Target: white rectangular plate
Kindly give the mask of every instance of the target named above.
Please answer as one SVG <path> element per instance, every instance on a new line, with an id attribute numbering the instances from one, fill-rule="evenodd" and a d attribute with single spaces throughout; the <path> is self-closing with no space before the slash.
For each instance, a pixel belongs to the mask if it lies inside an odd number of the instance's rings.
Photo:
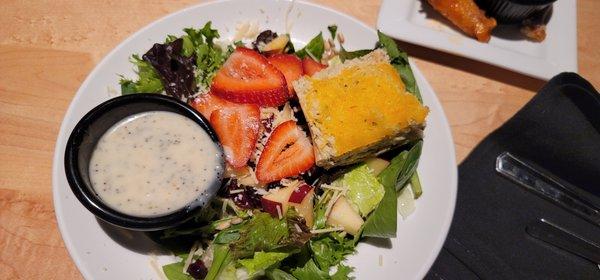
<path id="1" fill-rule="evenodd" d="M 423 0 L 384 0 L 381 6 L 377 25 L 380 30 L 396 39 L 484 62 L 544 80 L 548 80 L 557 74 L 565 71 L 577 72 L 577 49 L 576 0 L 561 0 L 554 3 L 553 14 L 547 26 L 547 38 L 542 42 L 538 43 L 527 40 L 520 35 L 517 28 L 513 26 L 498 26 L 493 32 L 492 39 L 487 43 L 482 43 L 467 36 L 439 14 Z"/>

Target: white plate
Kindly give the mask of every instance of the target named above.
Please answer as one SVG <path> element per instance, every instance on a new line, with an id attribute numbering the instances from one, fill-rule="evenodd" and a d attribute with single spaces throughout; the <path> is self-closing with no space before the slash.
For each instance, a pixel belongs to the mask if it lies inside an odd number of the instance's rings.
<path id="1" fill-rule="evenodd" d="M 547 26 L 547 37 L 543 42 L 537 43 L 526 40 L 519 36 L 516 28 L 509 26 L 499 26 L 494 30 L 493 35 L 489 43 L 481 43 L 463 34 L 448 21 L 422 0 L 384 0 L 381 6 L 377 25 L 380 30 L 396 39 L 485 62 L 494 65 L 545 80 L 548 80 L 557 74 L 567 71 L 577 72 L 577 51 L 576 0 L 561 0 L 554 3 L 553 14 Z"/>
<path id="2" fill-rule="evenodd" d="M 118 229 L 98 222 L 93 215 L 82 206 L 72 193 L 66 180 L 63 162 L 65 143 L 76 122 L 90 109 L 111 97 L 110 92 L 119 88 L 117 73 L 133 75 L 132 67 L 127 58 L 134 53 L 144 53 L 155 42 L 162 42 L 167 34 L 180 34 L 184 27 L 200 27 L 209 19 L 225 38 L 232 37 L 237 22 L 256 19 L 262 28 L 269 28 L 279 32 L 285 32 L 285 15 L 288 10 L 292 37 L 299 43 L 306 42 L 320 31 L 326 32 L 326 26 L 335 23 L 344 32 L 348 49 L 372 48 L 377 38 L 374 30 L 352 18 L 330 9 L 308 3 L 284 1 L 251 1 L 221 1 L 192 7 L 168 16 L 144 28 L 126 40 L 105 57 L 87 78 L 78 91 L 66 114 L 58 137 L 53 166 L 53 188 L 55 209 L 60 230 L 66 246 L 77 266 L 86 279 L 160 279 L 150 265 L 150 254 L 158 254 L 158 262 L 162 264 L 172 262 L 172 257 L 161 252 L 145 235 Z M 426 273 L 441 249 L 451 222 L 455 203 L 457 177 L 454 148 L 448 123 L 434 92 L 415 66 L 414 71 L 423 95 L 424 101 L 431 110 L 429 117 L 423 154 L 419 168 L 425 193 L 417 202 L 416 212 L 405 221 L 400 221 L 398 227 L 398 238 L 392 239 L 389 248 L 381 248 L 386 242 L 361 243 L 356 254 L 349 259 L 350 264 L 356 267 L 355 275 L 360 279 L 388 279 L 392 275 L 398 279 L 420 279 Z"/>

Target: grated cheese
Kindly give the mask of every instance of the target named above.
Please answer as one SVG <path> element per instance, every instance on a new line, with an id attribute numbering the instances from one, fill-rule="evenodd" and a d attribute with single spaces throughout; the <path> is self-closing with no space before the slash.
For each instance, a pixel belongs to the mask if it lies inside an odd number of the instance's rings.
<path id="1" fill-rule="evenodd" d="M 221 216 L 221 218 L 225 217 L 228 203 L 228 200 L 226 199 L 224 199 L 222 203 Z"/>
<path id="2" fill-rule="evenodd" d="M 155 271 L 159 278 L 163 280 L 168 280 L 168 279 L 161 268 L 160 267 L 154 254 L 150 254 L 150 261 L 149 261 L 151 266 Z"/>
<path id="3" fill-rule="evenodd" d="M 320 188 L 333 190 L 338 191 L 343 191 L 346 189 L 342 187 L 333 186 L 324 184 L 320 186 Z"/>
<path id="4" fill-rule="evenodd" d="M 282 219 L 283 218 L 282 214 L 282 210 L 280 206 L 278 205 L 276 206 L 277 212 L 279 219 Z"/>
<path id="5" fill-rule="evenodd" d="M 301 233 L 302 231 L 300 227 L 296 224 L 294 224 L 295 228 L 296 228 L 297 232 Z"/>
<path id="6" fill-rule="evenodd" d="M 311 233 L 317 234 L 318 233 L 323 233 L 339 231 L 343 231 L 345 229 L 342 227 L 331 227 L 333 228 L 319 229 L 315 229 L 311 230 Z"/>
<path id="7" fill-rule="evenodd" d="M 246 190 L 242 189 L 235 189 L 237 190 L 232 190 L 231 189 L 230 194 L 242 193 Z"/>
<path id="8" fill-rule="evenodd" d="M 199 244 L 198 242 L 195 242 L 190 250 L 190 251 L 184 263 L 182 273 L 187 274 L 187 271 L 192 260 L 195 252 Z"/>

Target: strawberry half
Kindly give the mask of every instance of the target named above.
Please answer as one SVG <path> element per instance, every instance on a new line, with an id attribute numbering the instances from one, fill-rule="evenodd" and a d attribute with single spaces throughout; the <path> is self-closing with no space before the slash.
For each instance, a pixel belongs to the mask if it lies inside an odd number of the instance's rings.
<path id="1" fill-rule="evenodd" d="M 305 74 L 309 76 L 313 76 L 316 73 L 326 68 L 328 66 L 318 62 L 307 56 L 302 60 L 302 62 L 303 70 Z"/>
<path id="2" fill-rule="evenodd" d="M 247 103 L 256 104 L 260 106 L 278 106 L 283 104 L 289 99 L 285 77 L 277 68 L 269 63 L 266 58 L 254 51 L 243 47 L 238 47 L 225 62 L 212 80 L 211 91 L 215 94 L 230 101 L 238 103 Z"/>
<path id="3" fill-rule="evenodd" d="M 292 84 L 292 82 L 298 79 L 303 75 L 303 71 L 302 62 L 297 56 L 288 54 L 275 54 L 275 55 L 268 57 L 267 60 L 280 71 L 282 72 L 286 80 L 288 89 L 290 96 L 293 96 L 294 90 Z"/>
<path id="4" fill-rule="evenodd" d="M 312 145 L 306 134 L 297 126 L 295 122 L 290 120 L 283 123 L 276 127 L 270 136 L 259 158 L 256 170 L 256 176 L 259 182 L 264 184 L 297 175 L 311 168 L 315 162 L 315 158 Z"/>
<path id="5" fill-rule="evenodd" d="M 209 92 L 205 94 L 200 95 L 192 100 L 190 103 L 191 106 L 202 114 L 206 119 L 210 120 L 211 115 L 213 111 L 227 107 L 232 107 L 238 104 L 230 102 L 215 95 Z"/>
<path id="6" fill-rule="evenodd" d="M 246 165 L 255 147 L 258 136 L 260 120 L 260 111 L 258 106 L 251 104 L 235 104 L 235 106 L 218 109 L 212 112 L 210 116 L 210 123 L 215 131 L 223 147 L 226 160 L 230 165 L 236 168 L 242 167 Z"/>

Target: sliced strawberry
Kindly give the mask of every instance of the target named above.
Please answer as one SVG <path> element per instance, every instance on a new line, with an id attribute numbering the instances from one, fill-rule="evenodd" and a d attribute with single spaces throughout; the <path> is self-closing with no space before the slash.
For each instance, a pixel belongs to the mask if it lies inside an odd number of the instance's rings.
<path id="1" fill-rule="evenodd" d="M 288 99 L 288 92 L 284 75 L 275 67 L 268 63 L 267 59 L 255 51 L 242 47 L 238 47 L 225 62 L 212 80 L 211 91 L 215 94 L 230 101 L 238 103 L 249 103 L 256 104 L 260 106 L 278 106 L 284 104 Z"/>
<path id="2" fill-rule="evenodd" d="M 223 147 L 226 160 L 229 164 L 236 168 L 245 166 L 251 155 L 255 147 L 258 136 L 260 117 L 260 111 L 258 106 L 251 104 L 238 104 L 232 107 L 227 107 L 213 111 L 210 117 L 210 122 L 216 133 Z"/>
<path id="3" fill-rule="evenodd" d="M 303 72 L 304 70 L 305 75 L 311 76 L 320 71 L 326 68 L 328 66 L 318 62 L 307 56 L 302 60 Z"/>
<path id="4" fill-rule="evenodd" d="M 294 88 L 293 90 L 292 82 L 298 79 L 303 75 L 303 71 L 302 62 L 297 56 L 288 54 L 276 54 L 267 58 L 267 60 L 274 66 L 284 74 L 287 83 L 288 91 L 290 94 L 290 96 L 293 96 Z"/>
<path id="5" fill-rule="evenodd" d="M 295 122 L 290 120 L 283 123 L 276 127 L 269 138 L 259 158 L 256 170 L 256 176 L 259 182 L 266 183 L 297 175 L 307 170 L 313 166 L 315 162 L 315 158 L 312 145 L 309 139 L 304 132 L 297 126 Z"/>
<path id="6" fill-rule="evenodd" d="M 206 119 L 210 120 L 211 115 L 213 111 L 227 107 L 232 107 L 238 104 L 230 102 L 215 95 L 209 92 L 205 94 L 200 95 L 192 100 L 190 103 L 190 105 L 202 114 Z"/>

